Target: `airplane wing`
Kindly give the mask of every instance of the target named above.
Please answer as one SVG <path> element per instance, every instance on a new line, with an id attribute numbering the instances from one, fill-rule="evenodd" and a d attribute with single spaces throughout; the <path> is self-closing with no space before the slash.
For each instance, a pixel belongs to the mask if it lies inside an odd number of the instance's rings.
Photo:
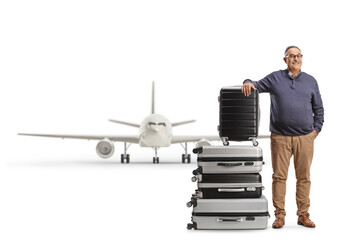
<path id="1" fill-rule="evenodd" d="M 57 134 L 36 134 L 22 133 L 18 133 L 18 135 L 29 136 L 46 137 L 57 138 L 61 138 L 66 139 L 64 138 L 77 139 L 97 140 L 102 140 L 106 138 L 110 140 L 111 141 L 125 142 L 132 143 L 139 143 L 139 136 L 133 135 L 122 135 L 124 136 L 118 135 L 71 135 L 63 134 L 65 135 Z"/>
<path id="2" fill-rule="evenodd" d="M 177 143 L 192 142 L 196 142 L 201 140 L 204 139 L 211 141 L 221 141 L 220 137 L 215 135 L 211 136 L 201 135 L 203 136 L 187 136 L 183 135 L 185 136 L 172 136 L 171 144 Z"/>

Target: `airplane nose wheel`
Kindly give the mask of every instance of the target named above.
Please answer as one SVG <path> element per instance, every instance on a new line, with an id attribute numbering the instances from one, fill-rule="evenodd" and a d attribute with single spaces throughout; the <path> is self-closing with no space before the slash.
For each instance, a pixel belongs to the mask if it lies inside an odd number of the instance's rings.
<path id="1" fill-rule="evenodd" d="M 154 165 L 155 163 L 159 163 L 159 157 L 153 157 L 153 161 Z"/>
<path id="2" fill-rule="evenodd" d="M 154 165 L 155 163 L 159 163 L 159 157 L 157 157 L 157 153 L 158 147 L 154 147 L 155 153 L 155 157 L 153 157 L 153 161 Z"/>

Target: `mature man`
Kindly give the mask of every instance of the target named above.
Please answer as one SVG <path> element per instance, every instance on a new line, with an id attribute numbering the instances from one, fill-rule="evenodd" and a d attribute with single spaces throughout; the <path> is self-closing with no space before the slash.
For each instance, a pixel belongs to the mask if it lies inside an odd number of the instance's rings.
<path id="1" fill-rule="evenodd" d="M 285 205 L 286 183 L 291 156 L 293 155 L 295 169 L 297 181 L 296 186 L 296 198 L 297 206 L 298 224 L 308 227 L 315 227 L 315 224 L 310 220 L 308 211 L 310 204 L 309 193 L 310 195 L 310 167 L 312 163 L 314 140 L 322 129 L 324 118 L 324 111 L 322 101 L 317 82 L 313 76 L 301 71 L 302 61 L 303 56 L 300 49 L 295 46 L 286 47 L 284 60 L 287 65 L 287 69 L 274 72 L 259 81 L 255 81 L 245 80 L 241 90 L 243 94 L 247 96 L 251 94 L 251 89 L 258 89 L 259 93 L 266 92 L 270 93 L 271 101 L 270 131 L 271 133 L 271 152 L 273 172 L 272 194 L 276 220 L 273 222 L 273 228 L 282 228 L 285 223 L 285 215 L 286 217 Z"/>

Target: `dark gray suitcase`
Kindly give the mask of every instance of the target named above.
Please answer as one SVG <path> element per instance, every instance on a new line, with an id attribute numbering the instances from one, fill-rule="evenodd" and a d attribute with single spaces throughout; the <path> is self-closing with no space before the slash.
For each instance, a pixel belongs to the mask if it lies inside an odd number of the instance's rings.
<path id="1" fill-rule="evenodd" d="M 198 182 L 198 188 L 196 192 L 197 197 L 206 199 L 233 198 L 259 198 L 262 194 L 262 188 L 263 190 L 261 175 L 257 173 L 248 173 L 244 174 L 206 174 L 198 175 L 196 179 Z"/>
<path id="2" fill-rule="evenodd" d="M 231 87 L 224 87 L 220 90 L 219 103 L 220 107 L 219 122 L 218 128 L 220 137 L 222 140 L 224 145 L 229 145 L 229 141 L 253 141 L 254 146 L 258 144 L 256 140 L 258 135 L 260 115 L 259 102 L 259 92 L 256 90 L 251 90 L 251 94 L 247 97 L 241 93 L 241 86 L 235 86 Z"/>
<path id="3" fill-rule="evenodd" d="M 268 210 L 268 203 L 265 196 L 261 196 L 260 198 L 252 199 L 196 199 L 193 205 L 192 218 L 192 223 L 188 224 L 188 229 L 263 229 L 267 228 L 269 215 Z"/>
<path id="4" fill-rule="evenodd" d="M 197 154 L 197 163 L 199 167 L 195 170 L 193 172 L 194 175 L 202 174 L 223 173 L 229 174 L 234 173 L 257 173 L 261 171 L 264 163 L 263 160 L 262 149 L 258 146 L 205 146 L 197 148 L 192 151 Z"/>

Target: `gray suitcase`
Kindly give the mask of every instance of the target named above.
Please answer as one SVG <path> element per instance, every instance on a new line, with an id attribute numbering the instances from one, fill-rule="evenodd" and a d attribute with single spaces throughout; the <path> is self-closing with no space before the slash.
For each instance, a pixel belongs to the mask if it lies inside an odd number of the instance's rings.
<path id="1" fill-rule="evenodd" d="M 258 146 L 205 146 L 198 148 L 196 148 L 192 151 L 197 154 L 198 154 L 197 159 L 198 168 L 193 171 L 194 175 L 202 174 L 225 173 L 223 174 L 234 173 L 258 173 L 262 170 L 263 160 L 262 149 Z"/>
<path id="2" fill-rule="evenodd" d="M 266 198 L 264 195 L 259 198 L 251 199 L 252 198 L 244 199 L 198 199 L 193 197 L 194 203 L 193 201 L 192 223 L 189 223 L 187 227 L 189 229 L 263 229 L 267 228 L 269 215 L 268 210 L 268 203 Z"/>

